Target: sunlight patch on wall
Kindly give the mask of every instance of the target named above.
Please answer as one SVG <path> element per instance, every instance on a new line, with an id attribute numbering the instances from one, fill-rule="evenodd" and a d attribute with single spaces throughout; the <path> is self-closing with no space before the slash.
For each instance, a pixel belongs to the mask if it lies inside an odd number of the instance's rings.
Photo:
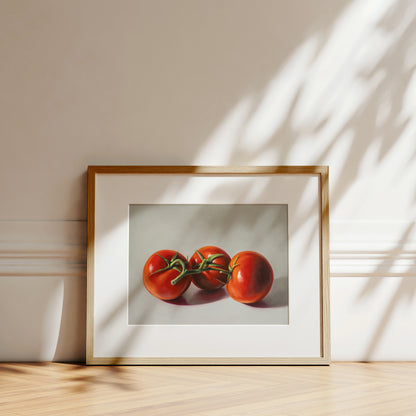
<path id="1" fill-rule="evenodd" d="M 242 127 L 245 123 L 252 105 L 252 97 L 246 97 L 237 104 L 224 119 L 222 122 L 207 140 L 194 160 L 194 165 L 227 165 L 232 161 L 233 153 L 238 145 L 238 141 L 240 136 Z"/>
<path id="2" fill-rule="evenodd" d="M 335 23 L 326 43 L 309 70 L 307 83 L 303 86 L 299 101 L 294 111 L 293 124 L 294 129 L 303 132 L 309 132 L 325 121 L 328 123 L 319 136 L 327 141 L 336 135 L 339 131 L 363 105 L 386 76 L 385 70 L 377 69 L 377 66 L 403 31 L 403 27 L 389 32 L 379 26 L 380 20 L 387 14 L 394 1 L 392 0 L 383 2 L 358 0 L 352 3 Z"/>
<path id="3" fill-rule="evenodd" d="M 315 36 L 308 39 L 294 51 L 291 57 L 286 61 L 276 77 L 268 85 L 261 101 L 248 121 L 243 132 L 241 140 L 241 146 L 246 150 L 256 150 L 266 145 L 278 129 L 279 129 L 286 119 L 292 103 L 299 88 L 304 82 L 308 72 L 309 67 L 317 50 L 318 44 L 318 38 Z"/>

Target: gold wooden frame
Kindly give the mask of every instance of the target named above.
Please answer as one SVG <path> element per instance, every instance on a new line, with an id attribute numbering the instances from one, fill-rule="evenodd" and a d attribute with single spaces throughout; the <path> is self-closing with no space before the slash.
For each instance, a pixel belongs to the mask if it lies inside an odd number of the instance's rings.
<path id="1" fill-rule="evenodd" d="M 131 365 L 135 364 L 146 365 L 162 364 L 169 365 L 196 365 L 200 364 L 225 365 L 328 365 L 330 361 L 329 293 L 329 189 L 328 178 L 329 170 L 328 166 L 249 166 L 241 167 L 219 166 L 88 166 L 88 233 L 87 256 L 87 324 L 86 347 L 86 364 L 91 365 Z M 200 175 L 277 175 L 281 174 L 292 175 L 311 175 L 319 177 L 320 207 L 320 323 L 321 352 L 320 357 L 296 357 L 292 358 L 282 357 L 228 358 L 216 357 L 190 358 L 174 357 L 146 358 L 116 357 L 95 357 L 93 348 L 94 342 L 93 336 L 94 328 L 94 259 L 95 216 L 95 174 L 163 174 L 175 175 L 179 174 Z"/>

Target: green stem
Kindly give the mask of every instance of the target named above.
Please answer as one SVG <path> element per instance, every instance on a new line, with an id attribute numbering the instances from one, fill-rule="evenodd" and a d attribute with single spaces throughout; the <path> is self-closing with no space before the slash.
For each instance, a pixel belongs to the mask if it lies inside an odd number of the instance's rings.
<path id="1" fill-rule="evenodd" d="M 178 265 L 179 265 L 182 270 L 178 276 L 174 279 L 171 282 L 172 285 L 176 285 L 187 273 L 187 270 L 186 265 L 184 261 L 178 258 L 177 259 L 176 258 L 172 264 L 173 266 L 174 267 Z"/>
<path id="2" fill-rule="evenodd" d="M 192 269 L 187 272 L 189 274 L 198 274 L 203 273 L 207 271 L 215 271 L 221 274 L 226 275 L 225 282 L 221 280 L 215 279 L 224 284 L 229 282 L 231 275 L 231 271 L 228 269 L 214 262 L 215 259 L 226 256 L 224 254 L 220 253 L 210 255 L 206 258 L 197 250 L 198 255 L 202 261 L 199 263 L 197 268 Z"/>
<path id="3" fill-rule="evenodd" d="M 171 282 L 172 285 L 176 285 L 187 273 L 187 269 L 186 266 L 185 261 L 179 258 L 179 254 L 180 253 L 176 252 L 170 261 L 164 257 L 159 254 L 157 254 L 166 264 L 166 266 L 151 273 L 151 275 L 169 270 L 174 270 L 180 272 L 180 274 L 174 279 Z"/>

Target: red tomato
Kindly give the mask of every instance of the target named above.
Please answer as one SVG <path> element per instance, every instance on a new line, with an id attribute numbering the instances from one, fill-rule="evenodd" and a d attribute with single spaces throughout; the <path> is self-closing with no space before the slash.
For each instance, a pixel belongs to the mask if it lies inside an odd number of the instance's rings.
<path id="1" fill-rule="evenodd" d="M 231 259 L 230 268 L 232 271 L 231 277 L 227 285 L 227 290 L 230 297 L 239 302 L 251 304 L 259 301 L 265 297 L 272 287 L 273 281 L 273 271 L 271 266 L 267 259 L 259 253 L 251 251 L 244 251 L 237 254 Z"/>
<path id="2" fill-rule="evenodd" d="M 218 247 L 214 246 L 205 246 L 196 251 L 190 259 L 189 262 L 190 268 L 194 270 L 201 270 L 201 273 L 193 274 L 192 280 L 197 287 L 206 290 L 215 290 L 225 285 L 229 274 L 228 269 L 230 257 L 225 251 Z"/>
<path id="3" fill-rule="evenodd" d="M 147 290 L 154 296 L 163 300 L 172 300 L 177 298 L 184 293 L 191 283 L 191 276 L 187 275 L 181 276 L 188 268 L 188 264 L 186 258 L 181 254 L 172 250 L 160 250 L 150 256 L 146 262 L 143 269 L 143 282 Z"/>

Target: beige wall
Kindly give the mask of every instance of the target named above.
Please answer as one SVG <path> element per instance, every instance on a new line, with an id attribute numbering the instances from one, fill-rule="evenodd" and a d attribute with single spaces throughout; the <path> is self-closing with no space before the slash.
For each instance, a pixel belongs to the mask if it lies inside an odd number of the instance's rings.
<path id="1" fill-rule="evenodd" d="M 0 117 L 0 332 L 0 360 L 82 359 L 84 354 L 85 284 L 86 170 L 88 164 L 326 164 L 330 165 L 331 211 L 331 289 L 332 351 L 334 359 L 416 359 L 416 254 L 416 20 L 416 3 L 411 0 L 218 1 L 66 0 L 0 0 Z"/>

